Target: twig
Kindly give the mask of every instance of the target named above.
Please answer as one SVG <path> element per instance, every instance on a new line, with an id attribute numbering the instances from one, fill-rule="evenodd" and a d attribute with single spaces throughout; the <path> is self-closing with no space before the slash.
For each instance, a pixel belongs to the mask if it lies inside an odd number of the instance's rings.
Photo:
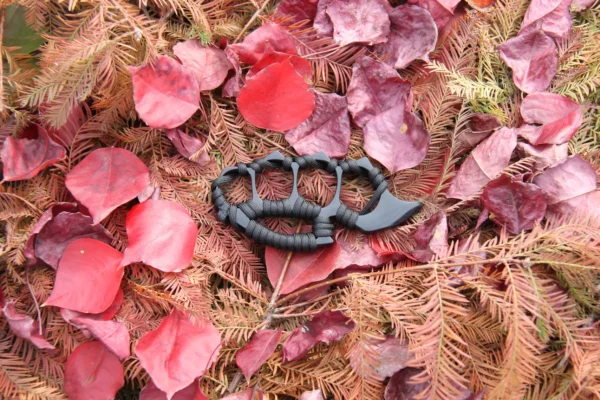
<path id="1" fill-rule="evenodd" d="M 42 335 L 43 333 L 42 329 L 42 325 L 41 314 L 38 302 L 35 295 L 30 283 L 29 282 L 29 266 L 27 266 L 26 269 L 26 283 L 29 291 L 34 302 L 37 314 L 38 320 L 38 326 L 39 334 Z"/>
<path id="2" fill-rule="evenodd" d="M 234 43 L 237 43 L 254 22 L 264 10 L 269 2 L 269 0 L 264 0 L 264 1 L 260 8 L 255 12 L 251 18 L 246 24 L 236 38 L 235 37 Z"/>

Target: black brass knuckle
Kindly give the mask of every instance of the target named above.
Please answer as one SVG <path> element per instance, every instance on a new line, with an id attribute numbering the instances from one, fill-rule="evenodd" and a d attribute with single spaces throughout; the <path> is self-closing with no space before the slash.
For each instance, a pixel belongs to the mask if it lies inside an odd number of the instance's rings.
<path id="1" fill-rule="evenodd" d="M 308 252 L 315 251 L 317 247 L 333 243 L 334 225 L 333 220 L 348 229 L 358 229 L 364 232 L 371 232 L 399 225 L 418 212 L 423 203 L 418 202 L 407 202 L 394 197 L 387 188 L 388 184 L 380 170 L 372 166 L 368 158 L 342 160 L 330 159 L 324 152 L 292 158 L 275 151 L 266 157 L 247 164 L 240 163 L 236 166 L 224 168 L 220 175 L 212 184 L 212 197 L 219 221 L 228 223 L 257 242 L 283 250 Z M 328 205 L 323 207 L 308 201 L 298 194 L 298 171 L 309 167 L 321 169 L 336 174 L 337 183 L 334 198 Z M 264 200 L 259 197 L 256 184 L 256 174 L 262 172 L 267 168 L 282 168 L 293 173 L 293 188 L 290 197 L 280 200 Z M 362 176 L 368 179 L 375 191 L 373 197 L 360 213 L 350 209 L 339 200 L 343 173 L 349 173 Z M 256 220 L 267 217 L 280 217 L 295 218 L 312 221 L 312 232 L 291 234 L 284 234 L 272 231 Z M 250 176 L 252 188 L 252 199 L 234 206 L 226 200 L 221 186 L 231 182 L 240 176 Z"/>

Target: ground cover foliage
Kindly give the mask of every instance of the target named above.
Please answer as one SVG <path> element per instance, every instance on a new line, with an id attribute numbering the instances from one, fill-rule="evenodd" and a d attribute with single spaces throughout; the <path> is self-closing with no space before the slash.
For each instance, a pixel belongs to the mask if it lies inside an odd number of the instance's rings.
<path id="1" fill-rule="evenodd" d="M 2 182 L 0 192 L 0 397 L 11 399 L 276 399 L 588 399 L 600 397 L 600 196 L 599 192 L 600 4 L 587 1 L 472 0 L 468 1 L 298 0 L 269 1 L 107 0 L 57 2 L 23 0 L 1 4 L 2 75 L 0 90 Z M 325 151 L 330 157 L 369 158 L 385 172 L 391 192 L 400 199 L 423 202 L 423 209 L 404 225 L 370 235 L 338 230 L 335 243 L 314 253 L 286 253 L 254 243 L 215 216 L 210 185 L 224 167 L 266 156 L 275 150 L 290 156 Z M 334 196 L 335 177 L 308 169 L 300 174 L 299 194 L 324 206 Z M 263 198 L 285 198 L 291 190 L 291 173 L 272 171 L 258 176 L 258 191 Z M 374 193 L 362 180 L 345 176 L 341 201 L 359 211 Z M 227 198 L 235 204 L 251 198 L 250 182 L 240 179 L 227 187 Z M 307 226 L 283 219 L 265 221 L 274 231 L 300 232 Z"/>

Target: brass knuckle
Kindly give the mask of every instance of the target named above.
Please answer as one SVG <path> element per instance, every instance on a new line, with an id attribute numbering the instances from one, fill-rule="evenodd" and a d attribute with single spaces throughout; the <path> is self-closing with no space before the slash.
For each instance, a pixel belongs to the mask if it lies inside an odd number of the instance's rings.
<path id="1" fill-rule="evenodd" d="M 213 183 L 213 199 L 219 221 L 231 223 L 234 227 L 260 243 L 285 250 L 300 251 L 314 251 L 317 247 L 333 243 L 333 220 L 349 229 L 357 228 L 364 232 L 371 232 L 399 225 L 416 213 L 423 204 L 419 202 L 407 202 L 394 197 L 387 188 L 387 182 L 379 170 L 373 167 L 367 157 L 356 160 L 331 160 L 323 151 L 310 156 L 301 156 L 293 159 L 275 151 L 266 157 L 249 163 L 225 168 Z M 308 201 L 298 194 L 298 171 L 308 167 L 318 168 L 336 174 L 336 190 L 333 200 L 327 205 L 323 207 Z M 259 197 L 256 184 L 256 172 L 260 173 L 266 168 L 282 168 L 293 172 L 292 192 L 288 198 L 280 200 L 264 200 Z M 346 207 L 340 200 L 342 177 L 344 172 L 358 174 L 369 179 L 375 191 L 372 199 L 360 213 Z M 303 219 L 312 221 L 312 233 L 285 235 L 273 231 L 255 221 L 264 217 L 289 217 Z M 241 175 L 247 175 L 251 178 L 252 192 L 252 199 L 238 205 L 231 205 L 225 200 L 221 185 L 230 182 Z"/>

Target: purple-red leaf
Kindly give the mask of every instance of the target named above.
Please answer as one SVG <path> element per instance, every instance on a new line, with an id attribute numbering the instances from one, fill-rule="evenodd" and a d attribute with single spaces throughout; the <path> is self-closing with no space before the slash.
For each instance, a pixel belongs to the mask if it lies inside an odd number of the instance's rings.
<path id="1" fill-rule="evenodd" d="M 311 155 L 321 151 L 325 152 L 330 157 L 342 157 L 347 154 L 350 142 L 351 131 L 348 113 L 348 107 L 346 98 L 333 93 L 324 94 L 317 92 L 315 95 L 315 107 L 311 116 L 301 124 L 286 133 L 285 138 L 294 148 L 300 155 L 307 154 Z"/>
<path id="2" fill-rule="evenodd" d="M 534 169 L 541 170 L 545 168 L 554 166 L 563 161 L 568 157 L 568 145 L 567 143 L 559 145 L 545 145 L 533 146 L 527 143 L 518 143 L 517 148 L 518 153 L 521 158 L 530 157 L 534 157 L 536 160 Z"/>
<path id="3" fill-rule="evenodd" d="M 45 304 L 82 312 L 95 314 L 104 312 L 110 306 L 118 292 L 123 273 L 123 267 L 120 266 L 123 254 L 104 243 L 93 239 L 81 238 L 73 241 L 67 246 L 60 261 L 53 289 Z"/>
<path id="4" fill-rule="evenodd" d="M 519 35 L 534 30 L 540 29 L 549 36 L 556 39 L 560 39 L 571 30 L 572 20 L 569 8 L 571 4 L 571 0 L 532 0 L 528 8 L 523 21 L 521 25 L 521 29 Z"/>
<path id="5" fill-rule="evenodd" d="M 107 350 L 103 344 L 99 342 L 88 342 L 80 345 L 69 355 L 65 365 L 64 389 L 70 400 L 110 400 L 115 398 L 117 392 L 124 384 L 124 371 L 122 366 L 117 357 Z"/>
<path id="6" fill-rule="evenodd" d="M 236 363 L 243 373 L 247 381 L 249 382 L 253 374 L 260 369 L 273 353 L 279 343 L 282 333 L 281 329 L 277 330 L 264 329 L 259 331 L 254 334 L 250 342 L 236 353 Z"/>
<path id="7" fill-rule="evenodd" d="M 165 130 L 166 135 L 173 144 L 179 153 L 184 157 L 196 163 L 201 166 L 205 165 L 210 162 L 210 157 L 204 149 L 205 142 L 196 137 L 191 136 L 178 129 Z"/>
<path id="8" fill-rule="evenodd" d="M 31 317 L 18 313 L 15 308 L 15 301 L 9 301 L 5 304 L 1 304 L 3 314 L 7 321 L 12 332 L 20 338 L 30 341 L 35 346 L 40 349 L 47 349 L 51 350 L 55 348 L 42 336 L 39 330 L 39 324 Z"/>
<path id="9" fill-rule="evenodd" d="M 313 23 L 313 27 L 318 34 L 323 37 L 333 37 L 333 24 L 327 12 L 327 7 L 335 0 L 318 0 L 317 11 Z"/>
<path id="10" fill-rule="evenodd" d="M 430 383 L 426 381 L 419 383 L 413 383 L 412 378 L 422 373 L 422 370 L 413 368 L 404 368 L 393 375 L 389 381 L 385 391 L 384 398 L 386 400 L 415 400 L 421 398 L 419 395 L 426 390 Z"/>
<path id="11" fill-rule="evenodd" d="M 317 6 L 320 0 L 282 0 L 278 5 L 276 9 L 275 15 L 286 18 L 286 23 L 294 24 L 294 23 L 307 20 L 311 21 L 315 19 L 317 12 Z"/>
<path id="12" fill-rule="evenodd" d="M 149 64 L 142 67 L 129 66 L 128 69 L 132 77 L 135 108 L 140 118 L 150 127 L 160 129 L 171 129 L 183 124 L 195 113 L 199 106 L 200 92 L 197 78 L 190 69 L 185 67 L 172 58 L 165 56 L 160 56 L 154 65 Z"/>
<path id="13" fill-rule="evenodd" d="M 335 41 L 341 46 L 345 46 L 352 43 L 364 43 L 370 45 L 385 42 L 390 32 L 390 20 L 388 14 L 389 5 L 386 0 L 334 0 L 326 7 L 326 12 L 332 21 L 333 27 L 333 36 Z"/>
<path id="14" fill-rule="evenodd" d="M 385 111 L 403 104 L 410 111 L 412 103 L 411 85 L 399 76 L 396 70 L 389 66 L 364 55 L 354 63 L 352 78 L 347 91 L 348 108 L 352 115 L 354 122 L 362 128 L 369 120 Z"/>
<path id="15" fill-rule="evenodd" d="M 513 234 L 517 234 L 524 230 L 530 229 L 544 217 L 546 210 L 546 200 L 543 192 L 537 185 L 514 181 L 509 176 L 501 176 L 501 177 L 489 183 L 484 190 L 481 198 L 483 205 L 490 213 L 489 218 L 497 224 L 501 226 L 505 226 L 508 231 Z"/>
<path id="16" fill-rule="evenodd" d="M 431 15 L 437 26 L 439 31 L 453 19 L 454 11 L 461 0 L 409 0 L 409 4 L 417 5 L 427 10 Z"/>
<path id="17" fill-rule="evenodd" d="M 582 217 L 587 217 L 594 221 L 600 220 L 600 191 L 595 190 L 567 200 L 548 206 L 546 217 L 551 218 L 562 218 L 576 215 Z M 596 222 L 595 227 L 600 227 Z"/>
<path id="18" fill-rule="evenodd" d="M 196 239 L 199 230 L 188 212 L 181 204 L 166 200 L 158 200 L 150 199 L 137 205 L 130 210 L 126 218 L 126 227 L 129 243 L 124 252 L 123 265 L 127 265 L 133 262 L 142 262 L 164 272 L 179 272 L 188 266 L 193 258 Z"/>
<path id="19" fill-rule="evenodd" d="M 193 39 L 178 43 L 173 47 L 173 51 L 185 67 L 189 68 L 198 81 L 199 91 L 213 90 L 222 84 L 232 66 L 223 50 L 215 47 L 205 46 L 197 39 Z"/>
<path id="20" fill-rule="evenodd" d="M 459 199 L 466 199 L 475 194 L 491 180 L 498 176 L 508 165 L 513 151 L 517 143 L 517 135 L 515 129 L 503 128 L 494 133 L 477 146 L 461 166 L 448 191 L 448 197 Z"/>
<path id="21" fill-rule="evenodd" d="M 91 153 L 67 174 L 65 184 L 71 194 L 89 210 L 94 223 L 98 223 L 110 214 L 117 207 L 133 199 L 150 185 L 150 174 L 146 165 L 132 153 L 124 149 L 111 147 L 96 150 Z"/>
<path id="22" fill-rule="evenodd" d="M 84 104 L 73 108 L 67 119 L 67 121 L 58 129 L 50 127 L 47 129 L 49 137 L 54 141 L 65 147 L 69 147 L 72 145 L 75 138 L 80 129 L 88 118 L 90 111 L 86 104 Z M 42 110 L 40 108 L 40 114 L 43 114 Z"/>
<path id="23" fill-rule="evenodd" d="M 278 52 L 297 55 L 297 51 L 294 39 L 284 28 L 279 25 L 270 23 L 261 26 L 246 37 L 242 43 L 234 44 L 229 47 L 236 52 L 239 57 L 240 61 L 250 65 L 254 64 L 262 58 L 267 53 Z"/>
<path id="24" fill-rule="evenodd" d="M 192 321 L 180 311 L 175 310 L 164 319 L 156 330 L 151 331 L 141 338 L 136 347 L 135 352 L 143 368 L 148 372 L 154 383 L 158 388 L 166 393 L 169 400 L 177 392 L 185 388 L 205 373 L 212 363 L 216 360 L 221 344 L 220 334 L 208 320 Z"/>
<path id="25" fill-rule="evenodd" d="M 327 344 L 341 339 L 355 328 L 355 323 L 349 318 L 339 311 L 324 311 L 314 316 L 311 321 L 298 328 L 291 334 L 283 345 L 283 361 L 284 363 L 301 359 L 315 346 L 320 342 Z"/>
<path id="26" fill-rule="evenodd" d="M 501 58 L 512 70 L 513 81 L 518 88 L 527 93 L 539 92 L 545 90 L 550 84 L 557 71 L 558 65 L 558 54 L 556 45 L 552 39 L 539 30 L 532 30 L 532 31 L 522 34 L 510 39 L 497 47 Z"/>
<path id="27" fill-rule="evenodd" d="M 280 63 L 272 64 L 258 73 L 251 79 L 247 81 L 245 86 L 241 89 L 237 101 L 239 111 L 248 122 L 260 128 L 282 131 L 294 128 L 307 119 L 312 113 L 315 107 L 315 96 L 306 82 L 296 70 L 289 60 Z"/>
<path id="28" fill-rule="evenodd" d="M 390 33 L 387 42 L 375 46 L 375 51 L 384 57 L 389 56 L 386 63 L 392 67 L 399 69 L 405 68 L 416 59 L 429 61 L 429 53 L 434 50 L 436 44 L 438 32 L 435 22 L 428 11 L 421 7 L 408 5 L 401 5 L 389 13 L 391 24 Z"/>
<path id="29" fill-rule="evenodd" d="M 596 174 L 592 166 L 579 155 L 574 155 L 561 164 L 546 170 L 535 178 L 533 182 L 543 190 L 546 195 L 549 205 L 572 199 L 583 194 L 596 190 Z"/>
<path id="30" fill-rule="evenodd" d="M 526 125 L 519 128 L 518 133 L 529 141 L 532 145 L 549 144 L 560 144 L 567 143 L 576 132 L 581 125 L 583 120 L 583 114 L 579 104 L 568 98 L 557 94 L 549 93 L 534 93 L 526 97 L 521 104 L 521 114 L 524 120 L 528 124 L 539 124 L 539 126 L 533 125 Z"/>
<path id="31" fill-rule="evenodd" d="M 20 138 L 17 139 L 9 135 L 4 142 L 0 155 L 3 165 L 3 182 L 29 179 L 37 175 L 42 170 L 64 158 L 66 153 L 64 148 L 50 139 L 46 129 L 39 125 L 33 124 L 22 133 Z"/>
<path id="32" fill-rule="evenodd" d="M 364 147 L 368 155 L 377 160 L 393 173 L 415 166 L 422 162 L 428 151 L 431 139 L 430 135 L 425 129 L 422 121 L 414 114 L 406 109 L 406 104 L 402 102 L 397 106 L 383 112 L 368 121 L 364 128 Z"/>
<path id="33" fill-rule="evenodd" d="M 460 133 L 459 140 L 464 144 L 463 146 L 469 149 L 477 145 L 498 128 L 502 126 L 502 124 L 498 117 L 492 114 L 474 114 L 470 119 L 467 128 Z"/>
<path id="34" fill-rule="evenodd" d="M 360 244 L 350 243 L 341 236 L 336 239 L 340 246 L 340 253 L 336 260 L 335 265 L 336 270 L 344 269 L 354 267 L 359 267 L 363 269 L 366 269 L 378 267 L 390 261 L 394 257 L 391 255 L 381 255 L 375 251 L 369 242 L 366 236 Z"/>
<path id="35" fill-rule="evenodd" d="M 235 52 L 228 46 L 225 50 L 226 56 L 232 66 L 233 70 L 229 77 L 225 83 L 222 90 L 222 95 L 225 97 L 237 97 L 241 89 L 244 85 L 242 70 L 239 58 Z"/>
<path id="36" fill-rule="evenodd" d="M 412 253 L 415 259 L 422 262 L 429 262 L 435 256 L 443 256 L 447 253 L 448 247 L 448 232 L 447 217 L 443 211 L 439 211 L 418 227 L 414 235 L 416 246 Z"/>
<path id="37" fill-rule="evenodd" d="M 208 398 L 204 395 L 200 389 L 197 381 L 193 381 L 190 385 L 174 394 L 170 400 L 208 400 Z M 156 387 L 153 381 L 149 381 L 140 393 L 138 400 L 167 400 L 167 394 Z"/>

